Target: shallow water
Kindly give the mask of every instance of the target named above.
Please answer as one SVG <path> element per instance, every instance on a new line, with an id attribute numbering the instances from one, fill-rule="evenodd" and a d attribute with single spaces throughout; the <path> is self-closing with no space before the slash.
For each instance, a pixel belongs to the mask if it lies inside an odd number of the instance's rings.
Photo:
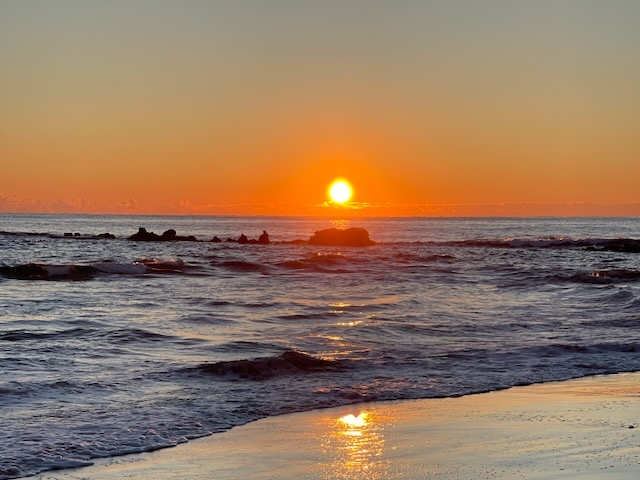
<path id="1" fill-rule="evenodd" d="M 454 396 L 524 384 L 604 373 L 640 370 L 640 255 L 633 250 L 640 228 L 639 218 L 477 219 L 361 219 L 350 223 L 308 218 L 268 217 L 153 217 L 45 215 L 0 215 L 0 410 L 0 428 L 10 434 L 0 437 L 0 479 L 17 477 L 49 469 L 88 464 L 92 458 L 147 450 L 171 445 L 270 415 L 373 400 Z M 334 225 L 366 227 L 377 245 L 370 247 L 321 247 L 292 242 Z M 126 239 L 140 227 L 160 233 L 172 227 L 181 235 L 195 235 L 201 242 L 134 242 Z M 206 242 L 214 236 L 236 238 L 242 233 L 255 238 L 265 229 L 270 233 L 272 246 Z M 109 231 L 116 239 L 66 238 L 64 232 L 93 235 Z"/>

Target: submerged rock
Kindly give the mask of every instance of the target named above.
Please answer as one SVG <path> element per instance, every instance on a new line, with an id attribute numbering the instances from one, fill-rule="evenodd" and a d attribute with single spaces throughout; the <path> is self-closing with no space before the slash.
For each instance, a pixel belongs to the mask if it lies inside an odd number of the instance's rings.
<path id="1" fill-rule="evenodd" d="M 344 230 L 333 228 L 317 231 L 309 240 L 309 244 L 313 245 L 332 246 L 371 246 L 376 244 L 371 240 L 370 240 L 368 231 L 363 228 L 352 227 Z"/>

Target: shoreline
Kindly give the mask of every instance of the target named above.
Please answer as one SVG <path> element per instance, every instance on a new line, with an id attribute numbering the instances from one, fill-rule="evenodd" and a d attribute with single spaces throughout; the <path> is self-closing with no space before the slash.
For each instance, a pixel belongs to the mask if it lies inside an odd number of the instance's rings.
<path id="1" fill-rule="evenodd" d="M 602 478 L 631 479 L 640 476 L 640 372 L 593 376 L 564 381 L 539 384 L 459 397 L 366 403 L 270 417 L 173 447 L 149 452 L 94 460 L 94 466 L 46 472 L 29 478 L 40 480 L 82 480 L 220 479 L 387 479 L 572 478 L 591 479 Z"/>

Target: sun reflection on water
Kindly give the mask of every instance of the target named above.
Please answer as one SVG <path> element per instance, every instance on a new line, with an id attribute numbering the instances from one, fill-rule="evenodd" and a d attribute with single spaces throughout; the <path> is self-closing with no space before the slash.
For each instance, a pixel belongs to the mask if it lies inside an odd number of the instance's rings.
<path id="1" fill-rule="evenodd" d="M 384 442 L 383 429 L 371 413 L 364 411 L 357 415 L 351 414 L 345 415 L 335 420 L 333 426 L 325 436 L 322 443 L 323 449 L 331 458 L 331 462 L 328 466 L 324 478 L 343 479 L 379 479 L 388 478 L 388 462 L 383 459 Z"/>

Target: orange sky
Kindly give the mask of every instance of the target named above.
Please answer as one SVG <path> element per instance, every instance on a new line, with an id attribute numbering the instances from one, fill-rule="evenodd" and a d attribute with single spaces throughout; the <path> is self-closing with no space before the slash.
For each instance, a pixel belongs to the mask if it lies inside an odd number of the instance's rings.
<path id="1" fill-rule="evenodd" d="M 640 2 L 575 1 L 394 2 L 374 0 L 303 2 L 294 0 L 160 1 L 4 0 L 0 6 L 0 211 L 199 214 L 333 214 L 336 207 L 326 205 L 326 186 L 337 176 L 352 182 L 356 193 L 345 215 L 640 215 L 640 29 Z"/>

